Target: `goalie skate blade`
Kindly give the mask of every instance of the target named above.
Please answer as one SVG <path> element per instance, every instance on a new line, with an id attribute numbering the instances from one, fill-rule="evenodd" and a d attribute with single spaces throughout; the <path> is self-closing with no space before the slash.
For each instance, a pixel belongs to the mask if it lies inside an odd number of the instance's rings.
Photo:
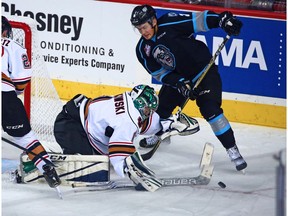
<path id="1" fill-rule="evenodd" d="M 63 199 L 62 193 L 58 185 L 56 188 L 55 186 L 55 189 L 59 198 L 62 199 Z"/>

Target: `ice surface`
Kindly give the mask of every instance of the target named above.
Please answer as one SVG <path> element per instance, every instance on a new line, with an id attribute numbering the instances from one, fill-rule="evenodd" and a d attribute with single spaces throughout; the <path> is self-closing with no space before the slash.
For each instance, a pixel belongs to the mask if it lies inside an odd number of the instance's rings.
<path id="1" fill-rule="evenodd" d="M 68 186 L 62 186 L 63 200 L 58 199 L 56 192 L 47 185 L 34 183 L 28 184 L 17 184 L 10 182 L 8 172 L 17 167 L 20 150 L 6 143 L 2 142 L 2 216 L 20 216 L 32 216 L 36 215 L 43 216 L 49 215 L 62 216 L 86 215 L 109 216 L 113 215 L 122 216 L 226 216 L 269 216 L 276 215 L 276 169 L 279 163 L 272 157 L 281 150 L 286 149 L 286 130 L 231 122 L 240 152 L 249 164 L 245 175 L 236 171 L 234 165 L 230 161 L 223 147 L 213 134 L 209 125 L 203 119 L 198 119 L 200 124 L 200 131 L 193 135 L 184 137 L 176 136 L 171 138 L 171 143 L 162 143 L 155 155 L 147 162 L 148 166 L 154 170 L 159 177 L 173 177 L 196 176 L 199 172 L 199 163 L 205 142 L 212 142 L 215 147 L 213 161 L 215 167 L 213 176 L 209 185 L 191 187 L 187 186 L 162 188 L 153 193 L 136 191 L 129 189 L 92 192 L 88 191 L 76 192 Z M 219 181 L 225 182 L 227 187 L 223 189 L 218 186 Z M 112 170 L 111 178 L 117 178 Z M 143 153 L 146 149 L 138 149 Z"/>

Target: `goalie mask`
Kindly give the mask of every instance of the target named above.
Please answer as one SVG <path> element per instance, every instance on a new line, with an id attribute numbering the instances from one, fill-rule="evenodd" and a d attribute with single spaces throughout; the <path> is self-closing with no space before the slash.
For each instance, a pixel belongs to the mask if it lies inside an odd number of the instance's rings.
<path id="1" fill-rule="evenodd" d="M 5 37 L 10 38 L 12 39 L 13 37 L 12 28 L 8 20 L 5 16 L 2 16 L 1 19 L 2 23 L 1 27 L 2 29 L 2 33 L 1 31 L 2 35 L 4 31 L 7 31 Z"/>
<path id="2" fill-rule="evenodd" d="M 149 22 L 151 25 L 153 17 L 156 17 L 156 13 L 154 9 L 154 8 L 149 5 L 142 5 L 140 6 L 136 6 L 132 12 L 130 21 L 133 26 L 138 26 L 143 24 L 147 22 Z"/>
<path id="3" fill-rule="evenodd" d="M 139 86 L 135 86 L 130 93 L 132 99 L 135 107 L 140 113 L 143 121 L 149 117 L 152 113 L 156 111 L 158 107 L 159 101 L 158 97 L 156 93 L 153 88 L 152 88 L 147 85 L 137 85 Z"/>

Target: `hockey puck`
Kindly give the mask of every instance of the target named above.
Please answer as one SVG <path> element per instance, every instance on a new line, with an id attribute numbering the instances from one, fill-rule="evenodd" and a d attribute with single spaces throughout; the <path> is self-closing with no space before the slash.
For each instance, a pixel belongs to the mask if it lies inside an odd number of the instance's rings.
<path id="1" fill-rule="evenodd" d="M 223 182 L 219 181 L 221 182 L 218 182 L 218 185 L 222 188 L 226 188 L 226 186 Z"/>

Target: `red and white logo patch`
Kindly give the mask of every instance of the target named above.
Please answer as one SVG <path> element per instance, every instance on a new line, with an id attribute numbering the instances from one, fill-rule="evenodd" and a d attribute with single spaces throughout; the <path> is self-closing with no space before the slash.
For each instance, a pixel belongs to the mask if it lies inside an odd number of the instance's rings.
<path id="1" fill-rule="evenodd" d="M 25 54 L 22 55 L 22 60 L 24 68 L 26 69 L 30 69 L 31 67 L 30 62 L 27 55 Z"/>

